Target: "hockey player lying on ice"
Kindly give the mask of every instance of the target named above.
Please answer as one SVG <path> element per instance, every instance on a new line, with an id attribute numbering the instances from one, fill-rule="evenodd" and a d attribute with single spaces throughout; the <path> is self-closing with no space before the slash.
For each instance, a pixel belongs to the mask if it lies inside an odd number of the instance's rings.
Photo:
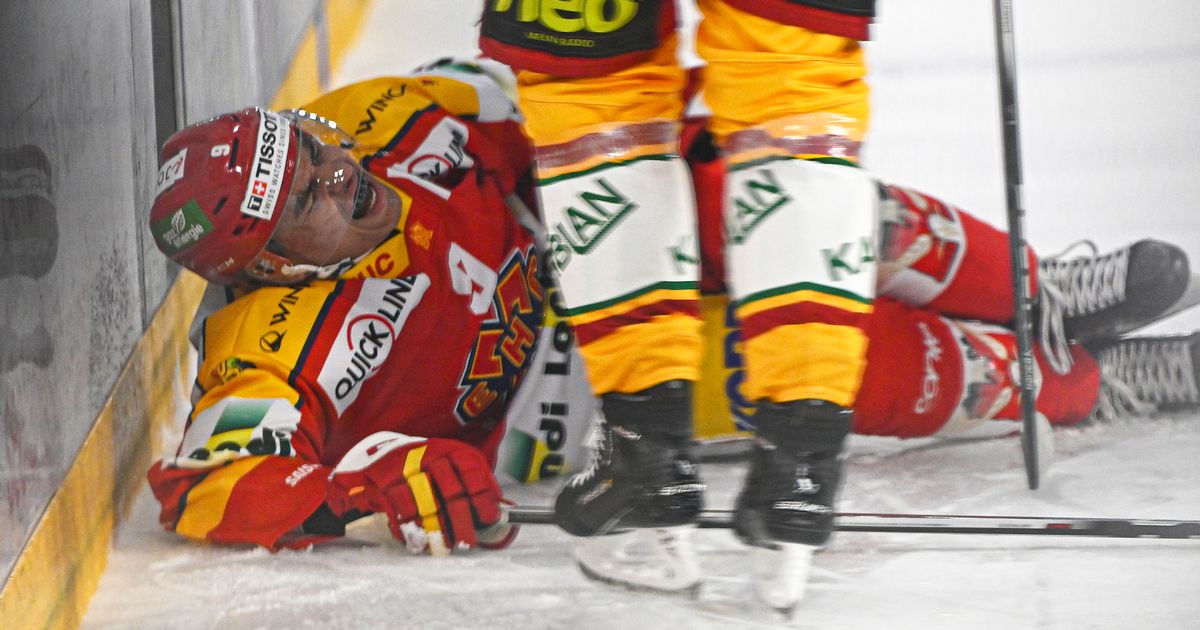
<path id="1" fill-rule="evenodd" d="M 502 522 L 503 500 L 493 470 L 509 402 L 534 352 L 543 309 L 542 263 L 532 234 L 513 217 L 530 170 L 529 147 L 515 123 L 515 109 L 488 75 L 501 69 L 452 63 L 407 77 L 377 79 L 339 89 L 288 115 L 253 109 L 227 114 L 178 131 L 163 146 L 150 225 L 159 248 L 173 260 L 227 289 L 199 322 L 197 393 L 181 444 L 148 471 L 164 527 L 196 541 L 281 547 L 306 545 L 343 534 L 346 523 L 368 513 L 386 513 L 391 533 L 415 552 L 505 546 L 516 533 Z M 901 436 L 929 435 L 975 422 L 1014 417 L 1010 332 L 998 326 L 962 323 L 947 316 L 1006 322 L 1011 312 L 1003 234 L 919 193 L 881 185 L 884 273 L 878 314 L 865 321 L 871 349 L 855 430 Z M 1063 319 L 1068 336 L 1117 335 L 1163 311 L 1188 275 L 1186 256 L 1166 243 L 1142 242 L 1112 256 L 1073 261 L 1065 273 L 1099 274 L 1113 281 L 1114 299 Z M 1040 410 L 1055 423 L 1077 422 L 1094 407 L 1102 378 L 1091 353 L 1072 344 L 1053 367 L 1042 359 Z M 637 475 L 637 454 L 619 450 L 619 464 Z M 633 481 L 622 498 L 641 501 Z"/>

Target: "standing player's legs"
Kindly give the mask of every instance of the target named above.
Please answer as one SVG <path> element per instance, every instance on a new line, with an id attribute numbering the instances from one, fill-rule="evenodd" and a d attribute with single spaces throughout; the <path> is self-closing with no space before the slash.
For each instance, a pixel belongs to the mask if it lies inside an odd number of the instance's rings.
<path id="1" fill-rule="evenodd" d="M 878 186 L 856 166 L 858 149 L 867 125 L 868 107 L 863 54 L 857 41 L 755 17 L 716 0 L 700 1 L 703 18 L 697 37 L 697 50 L 706 61 L 705 98 L 713 113 L 711 128 L 727 160 L 725 225 L 729 286 L 742 331 L 747 372 L 744 392 L 756 403 L 757 447 L 737 508 L 735 526 L 740 537 L 761 549 L 790 551 L 824 544 L 832 532 L 834 503 L 841 476 L 841 454 L 865 364 L 868 340 L 863 329 L 874 297 Z M 794 604 L 804 576 L 778 575 L 756 580 L 761 598 L 782 608 Z"/>
<path id="2" fill-rule="evenodd" d="M 519 103 L 535 146 L 539 194 L 545 219 L 552 267 L 557 271 L 564 304 L 605 416 L 598 469 L 575 478 L 560 494 L 556 507 L 560 526 L 576 535 L 597 535 L 619 527 L 653 527 L 691 523 L 699 509 L 702 490 L 687 452 L 692 436 L 691 385 L 698 377 L 701 347 L 695 210 L 690 177 L 677 148 L 685 74 L 675 61 L 675 37 L 667 37 L 648 58 L 628 68 L 602 75 L 570 78 L 524 71 L 518 74 Z"/>

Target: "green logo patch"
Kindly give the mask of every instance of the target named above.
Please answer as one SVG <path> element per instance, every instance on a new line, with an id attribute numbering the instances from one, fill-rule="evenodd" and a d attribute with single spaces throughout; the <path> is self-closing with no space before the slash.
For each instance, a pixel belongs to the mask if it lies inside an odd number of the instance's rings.
<path id="1" fill-rule="evenodd" d="M 603 178 L 592 180 L 605 192 L 583 191 L 576 196 L 584 204 L 568 206 L 564 211 L 567 221 L 554 223 L 551 227 L 548 239 L 552 255 L 551 262 L 561 271 L 567 266 L 573 254 L 586 255 L 626 216 L 639 207 L 637 203 Z"/>
<path id="2" fill-rule="evenodd" d="M 206 234 L 212 231 L 213 227 L 195 199 L 189 201 L 169 216 L 155 223 L 152 227 L 152 231 L 156 239 L 167 255 L 173 255 L 195 244 Z"/>
<path id="3" fill-rule="evenodd" d="M 227 432 L 257 427 L 262 422 L 274 401 L 273 399 L 233 399 L 227 405 L 220 415 L 218 422 L 213 431 L 213 435 L 218 435 Z"/>
<path id="4" fill-rule="evenodd" d="M 845 275 L 856 275 L 871 268 L 876 259 L 871 239 L 863 237 L 856 243 L 842 243 L 837 249 L 827 248 L 822 249 L 827 275 L 830 280 L 836 282 L 842 281 Z"/>
<path id="5" fill-rule="evenodd" d="M 760 223 L 782 206 L 792 201 L 791 197 L 777 179 L 774 172 L 768 168 L 762 168 L 755 173 L 744 176 L 734 189 L 732 199 L 732 206 L 726 213 L 726 240 L 733 244 L 742 244 Z"/>

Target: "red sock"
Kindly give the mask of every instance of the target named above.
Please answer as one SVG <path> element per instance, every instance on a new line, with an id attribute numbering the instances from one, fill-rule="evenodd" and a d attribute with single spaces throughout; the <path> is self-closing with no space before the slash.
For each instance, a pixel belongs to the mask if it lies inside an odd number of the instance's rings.
<path id="1" fill-rule="evenodd" d="M 908 437 L 933 435 L 950 424 L 988 417 L 998 420 L 1020 419 L 1015 336 L 1011 331 L 994 325 L 950 320 L 886 297 L 878 299 L 866 326 L 869 342 L 867 366 L 855 406 L 855 433 Z M 1071 347 L 1074 366 L 1063 376 L 1049 368 L 1035 347 L 1041 382 L 1036 407 L 1054 424 L 1072 424 L 1088 416 L 1098 397 L 1100 377 L 1096 361 L 1080 346 Z"/>

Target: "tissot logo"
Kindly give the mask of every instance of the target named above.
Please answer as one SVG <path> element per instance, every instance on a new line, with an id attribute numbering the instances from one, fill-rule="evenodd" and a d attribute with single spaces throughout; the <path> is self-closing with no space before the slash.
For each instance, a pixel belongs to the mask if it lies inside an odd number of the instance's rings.
<path id="1" fill-rule="evenodd" d="M 250 169 L 250 176 L 241 210 L 245 214 L 267 221 L 273 216 L 281 189 L 291 137 L 289 120 L 264 110 L 261 114 L 253 162 Z"/>

